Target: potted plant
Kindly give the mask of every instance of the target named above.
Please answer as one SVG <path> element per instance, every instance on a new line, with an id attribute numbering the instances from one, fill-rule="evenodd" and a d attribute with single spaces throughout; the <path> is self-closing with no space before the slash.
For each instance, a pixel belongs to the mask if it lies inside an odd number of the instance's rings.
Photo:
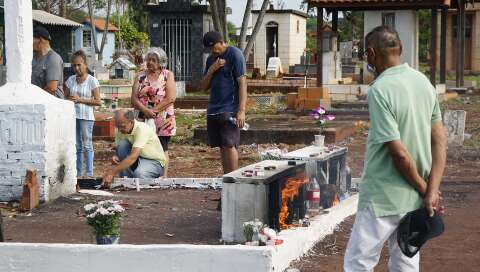
<path id="1" fill-rule="evenodd" d="M 329 121 L 333 121 L 336 117 L 332 114 L 327 114 L 327 113 L 326 109 L 320 106 L 315 109 L 311 112 L 310 112 L 309 116 L 316 120 L 316 122 L 319 126 L 320 127 L 320 135 L 315 135 L 315 140 L 314 144 L 317 146 L 323 147 L 324 146 L 324 142 L 325 136 L 321 134 L 322 133 L 324 129 L 328 127 L 328 123 Z"/>
<path id="2" fill-rule="evenodd" d="M 87 224 L 92 227 L 94 232 L 96 236 L 96 240 L 97 244 L 118 244 L 120 235 L 120 227 L 124 209 L 118 202 L 111 200 L 105 200 L 97 203 L 93 203 L 85 205 L 84 207 L 86 214 L 87 220 Z"/>

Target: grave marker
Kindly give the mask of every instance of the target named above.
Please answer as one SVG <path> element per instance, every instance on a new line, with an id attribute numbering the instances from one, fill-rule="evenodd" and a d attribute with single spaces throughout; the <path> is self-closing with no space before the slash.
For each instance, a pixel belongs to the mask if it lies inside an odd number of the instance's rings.
<path id="1" fill-rule="evenodd" d="M 465 127 L 466 111 L 462 110 L 447 110 L 444 115 L 444 124 L 448 139 L 448 144 L 459 145 L 463 145 L 464 139 Z"/>

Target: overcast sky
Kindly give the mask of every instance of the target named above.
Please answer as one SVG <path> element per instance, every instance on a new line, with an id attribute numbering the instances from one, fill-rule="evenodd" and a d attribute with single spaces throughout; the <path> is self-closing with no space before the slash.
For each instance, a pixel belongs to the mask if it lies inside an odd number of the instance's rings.
<path id="1" fill-rule="evenodd" d="M 228 20 L 233 22 L 237 27 L 240 27 L 241 25 L 245 9 L 246 1 L 247 0 L 227 0 L 227 5 L 232 8 L 232 14 L 228 16 Z M 302 0 L 284 0 L 285 4 L 284 8 L 287 9 L 291 9 L 300 10 L 300 7 Z M 262 4 L 263 0 L 254 0 L 254 9 L 260 9 Z M 273 0 L 272 3 L 276 3 L 279 1 L 277 0 Z"/>

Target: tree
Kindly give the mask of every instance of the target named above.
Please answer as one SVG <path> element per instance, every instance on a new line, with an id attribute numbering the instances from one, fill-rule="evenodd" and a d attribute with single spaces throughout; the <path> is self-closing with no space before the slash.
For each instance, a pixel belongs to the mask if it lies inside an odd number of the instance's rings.
<path id="1" fill-rule="evenodd" d="M 247 0 L 247 1 L 241 28 L 239 44 L 240 48 L 243 52 L 243 53 L 246 58 L 252 49 L 255 39 L 259 31 L 263 21 L 263 19 L 270 2 L 269 0 L 264 0 L 261 8 L 260 13 L 255 24 L 253 31 L 248 43 L 246 41 L 246 36 L 248 29 L 248 23 L 253 1 L 251 0 Z M 212 17 L 215 30 L 223 34 L 225 40 L 228 40 L 228 28 L 226 18 L 226 0 L 208 0 L 212 14 Z"/>
<path id="2" fill-rule="evenodd" d="M 71 18 L 75 14 L 80 14 L 84 13 L 83 11 L 87 6 L 87 0 L 32 0 L 32 5 L 33 9 L 37 9 L 41 10 L 63 17 L 67 18 Z M 93 4 L 95 8 L 100 9 L 105 7 L 105 0 L 94 0 Z"/>
<path id="3" fill-rule="evenodd" d="M 129 20 L 126 14 L 123 16 L 121 16 L 119 22 L 113 22 L 120 30 L 115 33 L 116 40 L 119 47 L 123 47 L 130 51 L 135 49 L 135 48 L 148 46 L 149 42 L 149 38 L 147 33 L 139 31 L 135 25 Z"/>
<path id="4" fill-rule="evenodd" d="M 253 1 L 254 0 L 247 0 L 246 6 L 243 18 L 240 35 L 239 44 L 240 48 L 243 50 L 246 48 L 247 44 L 246 39 L 248 28 L 249 18 L 250 18 Z"/>
<path id="5" fill-rule="evenodd" d="M 429 10 L 420 10 L 418 11 L 419 21 L 419 29 L 422 29 L 419 33 L 419 60 L 423 62 L 427 62 L 429 55 L 429 50 L 431 42 L 431 11 Z"/>
<path id="6" fill-rule="evenodd" d="M 149 17 L 150 17 L 145 7 L 145 4 L 149 1 L 143 0 L 121 0 L 127 7 L 127 13 L 129 20 L 132 24 L 134 24 L 138 31 L 143 32 L 149 33 L 150 29 L 149 21 Z"/>
<path id="7" fill-rule="evenodd" d="M 211 12 L 212 12 L 212 18 L 214 26 L 214 29 L 219 32 L 222 33 L 223 37 L 228 41 L 228 35 L 226 23 L 226 0 L 209 0 Z"/>
<path id="8" fill-rule="evenodd" d="M 347 12 L 343 12 L 343 19 L 340 19 L 338 27 L 339 29 L 339 41 L 343 42 L 344 41 L 363 40 L 363 12 L 359 11 L 349 11 Z"/>
<path id="9" fill-rule="evenodd" d="M 268 6 L 269 6 L 270 2 L 269 0 L 264 0 L 259 14 L 250 38 L 247 45 L 243 50 L 243 55 L 247 58 L 252 49 L 257 35 L 263 22 L 264 17 Z"/>
<path id="10" fill-rule="evenodd" d="M 100 48 L 98 46 L 96 32 L 96 28 L 94 22 L 94 6 L 92 2 L 92 0 L 87 0 L 88 12 L 89 14 L 91 30 L 92 34 L 95 53 L 98 54 L 98 60 L 103 60 L 103 52 L 106 42 L 108 30 L 108 25 L 110 13 L 111 12 L 112 0 L 108 0 L 107 5 L 107 10 L 105 22 L 105 26 L 103 32 Z"/>

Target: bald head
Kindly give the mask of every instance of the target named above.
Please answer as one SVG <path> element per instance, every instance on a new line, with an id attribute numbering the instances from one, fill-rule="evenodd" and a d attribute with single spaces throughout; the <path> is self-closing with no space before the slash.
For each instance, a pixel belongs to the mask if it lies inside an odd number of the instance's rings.
<path id="1" fill-rule="evenodd" d="M 402 51 L 402 44 L 400 38 L 398 34 L 395 30 L 390 28 L 386 26 L 378 26 L 368 33 L 365 38 L 365 42 L 366 48 L 372 48 L 376 51 L 385 55 L 394 54 L 401 55 Z"/>
<path id="2" fill-rule="evenodd" d="M 117 128 L 119 129 L 121 133 L 125 134 L 130 133 L 133 128 L 135 116 L 134 118 L 134 112 L 130 110 L 125 110 L 121 109 L 123 110 L 117 110 L 115 113 L 115 123 Z"/>

